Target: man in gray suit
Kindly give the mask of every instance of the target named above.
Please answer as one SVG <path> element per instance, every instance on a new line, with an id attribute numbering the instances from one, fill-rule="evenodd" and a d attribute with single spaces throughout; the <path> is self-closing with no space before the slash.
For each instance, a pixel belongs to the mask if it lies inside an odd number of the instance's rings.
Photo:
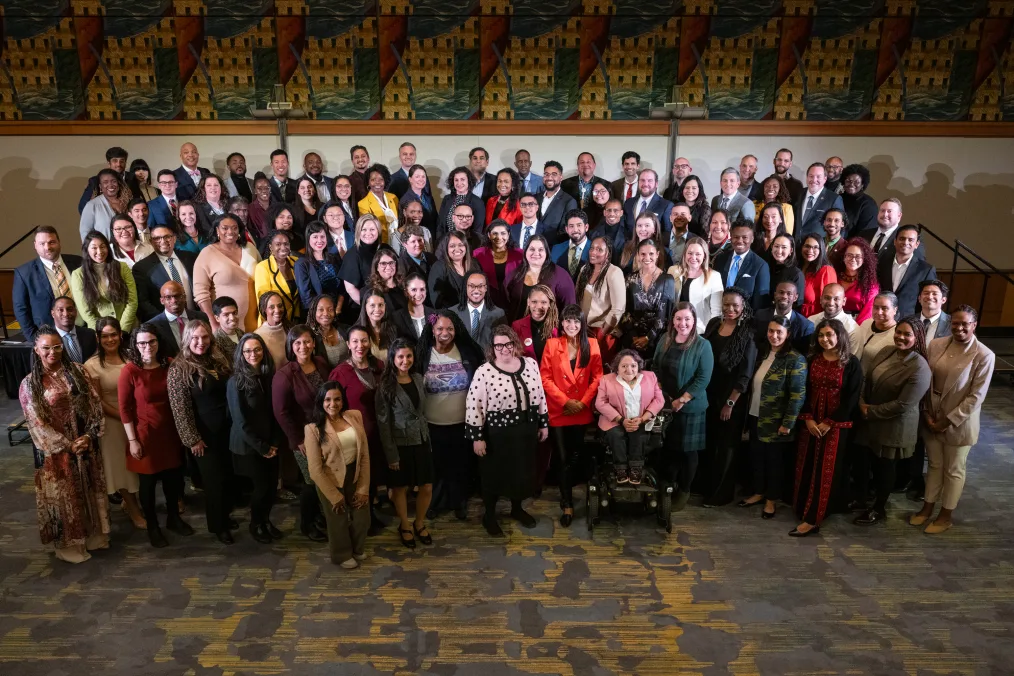
<path id="1" fill-rule="evenodd" d="M 818 162 L 810 165 L 806 175 L 807 189 L 792 206 L 795 217 L 794 235 L 798 244 L 808 235 L 813 234 L 822 235 L 824 216 L 830 208 L 843 209 L 842 197 L 824 187 L 827 179 L 825 166 Z"/>
<path id="2" fill-rule="evenodd" d="M 926 330 L 926 343 L 938 338 L 951 336 L 950 315 L 942 310 L 943 305 L 947 302 L 948 287 L 945 283 L 937 279 L 928 279 L 920 282 L 918 299 L 921 310 L 920 317 Z"/>
<path id="3" fill-rule="evenodd" d="M 711 203 L 712 211 L 721 208 L 729 213 L 730 221 L 744 220 L 752 224 L 755 220 L 755 207 L 748 197 L 738 192 L 740 184 L 740 173 L 735 167 L 727 167 L 722 172 L 720 179 L 721 188 L 720 193 L 713 198 Z"/>
<path id="4" fill-rule="evenodd" d="M 485 274 L 477 271 L 468 276 L 466 283 L 466 302 L 455 306 L 453 310 L 461 320 L 475 342 L 485 351 L 491 344 L 493 327 L 505 322 L 505 312 L 491 303 L 488 296 L 488 283 Z"/>

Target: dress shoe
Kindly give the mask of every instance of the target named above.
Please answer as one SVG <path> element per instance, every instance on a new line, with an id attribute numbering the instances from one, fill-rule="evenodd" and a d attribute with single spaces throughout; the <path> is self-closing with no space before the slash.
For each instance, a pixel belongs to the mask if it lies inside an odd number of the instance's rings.
<path id="1" fill-rule="evenodd" d="M 454 514 L 457 519 L 462 521 L 467 520 L 468 516 L 468 506 L 467 501 L 463 501 L 459 506 L 454 509 Z"/>
<path id="2" fill-rule="evenodd" d="M 881 523 L 886 520 L 886 512 L 879 512 L 873 509 L 870 509 L 859 516 L 855 518 L 853 522 L 855 525 L 866 526 L 874 525 L 878 523 Z"/>
<path id="3" fill-rule="evenodd" d="M 413 530 L 416 538 L 424 545 L 432 545 L 433 543 L 432 537 L 425 525 L 421 528 L 417 528 L 413 523 Z M 425 535 L 422 534 L 422 531 L 426 531 Z"/>
<path id="4" fill-rule="evenodd" d="M 249 526 L 249 531 L 252 537 L 258 542 L 264 544 L 272 544 L 273 539 L 263 524 L 257 524 L 251 523 Z"/>
<path id="5" fill-rule="evenodd" d="M 503 537 L 504 533 L 497 520 L 495 517 L 488 518 L 484 516 L 482 522 L 488 534 L 493 537 Z"/>
<path id="6" fill-rule="evenodd" d="M 307 538 L 314 542 L 326 542 L 328 538 L 326 534 L 320 530 L 315 526 L 315 525 L 303 533 Z"/>
<path id="7" fill-rule="evenodd" d="M 165 547 L 169 544 L 161 530 L 158 526 L 156 526 L 147 529 L 149 541 L 152 547 L 161 548 Z"/>
<path id="8" fill-rule="evenodd" d="M 560 525 L 563 527 L 568 527 L 572 524 L 573 518 L 573 514 L 564 512 L 560 518 Z"/>
<path id="9" fill-rule="evenodd" d="M 358 562 L 355 558 L 351 558 L 347 560 L 340 563 L 339 566 L 344 569 L 350 570 L 360 567 Z"/>
<path id="10" fill-rule="evenodd" d="M 512 509 L 510 516 L 519 522 L 524 528 L 532 528 L 536 526 L 537 522 L 537 519 L 521 508 Z"/>
<path id="11" fill-rule="evenodd" d="M 816 526 L 805 532 L 800 531 L 796 528 L 789 532 L 789 536 L 802 538 L 817 534 L 820 532 L 820 527 Z"/>
<path id="12" fill-rule="evenodd" d="M 920 526 L 926 523 L 926 522 L 930 517 L 927 515 L 922 515 L 918 513 L 912 515 L 909 519 L 910 525 L 916 526 Z"/>
<path id="13" fill-rule="evenodd" d="M 232 545 L 235 541 L 230 531 L 226 530 L 216 534 L 217 539 L 224 544 L 228 545 Z"/>
<path id="14" fill-rule="evenodd" d="M 951 528 L 953 524 L 951 522 L 941 523 L 937 521 L 934 521 L 924 528 L 924 533 L 929 534 L 939 534 L 944 532 Z"/>
<path id="15" fill-rule="evenodd" d="M 166 529 L 178 535 L 185 536 L 193 535 L 195 531 L 191 526 L 179 517 L 178 516 L 174 518 L 171 517 L 167 519 L 166 525 Z"/>
<path id="16" fill-rule="evenodd" d="M 427 510 L 426 514 L 426 518 L 431 521 L 436 519 L 439 515 L 435 509 L 431 507 Z"/>
<path id="17" fill-rule="evenodd" d="M 756 506 L 764 503 L 764 498 L 757 499 L 759 500 L 751 502 L 746 499 L 741 500 L 736 505 L 741 508 L 746 508 Z"/>
<path id="18" fill-rule="evenodd" d="M 413 533 L 413 530 L 409 529 L 403 529 L 399 528 L 399 531 L 401 542 L 404 546 L 411 549 L 415 548 L 416 544 Z M 404 534 L 408 534 L 410 537 L 406 539 Z"/>
<path id="19" fill-rule="evenodd" d="M 228 521 L 228 526 L 230 530 L 235 530 L 239 529 L 240 525 L 238 521 L 234 518 L 230 518 Z"/>
<path id="20" fill-rule="evenodd" d="M 776 516 L 776 512 L 772 512 L 762 511 L 761 515 L 762 519 L 771 519 L 775 517 Z"/>
<path id="21" fill-rule="evenodd" d="M 359 554 L 353 553 L 353 558 L 357 561 L 361 562 L 365 561 L 369 559 L 369 555 L 365 553 L 363 553 Z"/>
<path id="22" fill-rule="evenodd" d="M 263 525 L 268 534 L 274 539 L 281 539 L 284 537 L 284 533 L 277 528 L 274 524 L 267 520 Z"/>
<path id="23" fill-rule="evenodd" d="M 112 504 L 117 505 L 121 504 L 123 501 L 123 497 L 119 492 L 112 494 L 108 495 L 109 502 Z"/>

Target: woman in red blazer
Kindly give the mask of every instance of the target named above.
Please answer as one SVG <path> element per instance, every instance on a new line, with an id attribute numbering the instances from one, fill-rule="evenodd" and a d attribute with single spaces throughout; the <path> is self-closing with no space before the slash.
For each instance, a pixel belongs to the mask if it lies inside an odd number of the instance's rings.
<path id="1" fill-rule="evenodd" d="M 664 406 L 664 397 L 656 376 L 652 371 L 644 371 L 644 361 L 635 350 L 628 349 L 620 352 L 613 361 L 610 374 L 603 376 L 598 389 L 595 407 L 599 414 L 599 428 L 604 431 L 613 456 L 617 483 L 640 484 L 643 477 L 644 458 L 643 447 L 645 432 L 644 425 L 658 414 Z"/>
<path id="2" fill-rule="evenodd" d="M 565 527 L 571 524 L 573 517 L 572 487 L 579 457 L 584 448 L 585 430 L 594 418 L 592 405 L 603 373 L 601 355 L 597 341 L 589 341 L 586 318 L 578 305 L 572 304 L 564 308 L 561 322 L 563 335 L 546 341 L 541 364 L 541 377 L 546 395 L 551 433 L 559 455 L 561 504 L 563 512 L 559 523 Z"/>
<path id="3" fill-rule="evenodd" d="M 521 181 L 519 176 L 513 169 L 505 168 L 497 172 L 496 181 L 497 194 L 488 199 L 486 205 L 486 223 L 491 223 L 497 219 L 502 219 L 510 225 L 515 225 L 522 222 L 522 216 L 519 205 Z"/>

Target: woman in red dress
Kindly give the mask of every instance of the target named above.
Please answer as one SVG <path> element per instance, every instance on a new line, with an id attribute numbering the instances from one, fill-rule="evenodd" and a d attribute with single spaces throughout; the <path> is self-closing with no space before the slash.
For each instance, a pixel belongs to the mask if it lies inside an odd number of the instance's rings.
<path id="1" fill-rule="evenodd" d="M 519 205 L 521 181 L 517 173 L 513 169 L 505 168 L 497 172 L 496 181 L 497 194 L 488 199 L 486 205 L 486 223 L 492 223 L 493 220 L 502 219 L 510 225 L 515 225 L 522 222 L 522 216 Z"/>
<path id="2" fill-rule="evenodd" d="M 877 275 L 878 257 L 868 242 L 862 237 L 857 236 L 848 240 L 841 261 L 836 270 L 837 281 L 845 290 L 845 302 L 843 308 L 846 313 L 853 317 L 858 325 L 872 317 L 873 300 L 879 292 L 879 285 Z"/>
<path id="3" fill-rule="evenodd" d="M 182 470 L 183 458 L 182 445 L 173 416 L 167 390 L 169 359 L 160 347 L 155 327 L 147 322 L 134 329 L 132 339 L 133 349 L 130 360 L 121 371 L 118 384 L 118 400 L 121 419 L 128 439 L 127 458 L 127 469 L 139 475 L 139 498 L 146 521 L 149 540 L 153 547 L 166 547 L 168 543 L 160 529 L 156 509 L 156 485 L 161 480 L 167 508 L 166 529 L 183 536 L 193 535 L 194 530 L 179 515 L 179 502 L 182 495 L 183 477 Z"/>

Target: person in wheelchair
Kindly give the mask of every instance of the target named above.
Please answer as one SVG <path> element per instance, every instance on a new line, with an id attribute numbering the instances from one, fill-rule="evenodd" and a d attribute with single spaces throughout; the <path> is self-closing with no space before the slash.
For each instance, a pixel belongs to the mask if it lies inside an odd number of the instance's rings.
<path id="1" fill-rule="evenodd" d="M 705 448 L 707 399 L 706 391 L 714 366 L 714 358 L 710 343 L 697 335 L 696 327 L 696 311 L 690 302 L 680 302 L 676 306 L 670 327 L 657 346 L 653 363 L 666 401 L 670 401 L 674 416 L 664 436 L 663 451 L 658 460 L 658 473 L 660 480 L 676 484 L 677 494 L 671 510 L 680 511 L 685 507 L 690 496 L 690 488 L 698 466 L 698 453 Z"/>
<path id="2" fill-rule="evenodd" d="M 650 371 L 644 371 L 644 361 L 635 350 L 627 349 L 620 352 L 611 364 L 611 373 L 604 375 L 598 387 L 595 407 L 599 414 L 599 426 L 612 453 L 616 484 L 640 485 L 644 475 L 644 447 L 648 433 L 644 427 L 664 408 L 664 397 L 656 375 Z"/>

